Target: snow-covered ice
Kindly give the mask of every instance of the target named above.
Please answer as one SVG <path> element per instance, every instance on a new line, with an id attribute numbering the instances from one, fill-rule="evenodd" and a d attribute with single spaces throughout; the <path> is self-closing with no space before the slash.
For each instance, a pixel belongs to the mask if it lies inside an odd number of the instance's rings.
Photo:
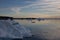
<path id="1" fill-rule="evenodd" d="M 25 28 L 25 27 L 21 25 L 17 22 L 16 22 L 13 20 L 7 19 L 9 20 L 0 20 L 0 37 L 13 38 L 20 38 L 27 37 L 31 37 L 32 35 L 30 30 Z"/>

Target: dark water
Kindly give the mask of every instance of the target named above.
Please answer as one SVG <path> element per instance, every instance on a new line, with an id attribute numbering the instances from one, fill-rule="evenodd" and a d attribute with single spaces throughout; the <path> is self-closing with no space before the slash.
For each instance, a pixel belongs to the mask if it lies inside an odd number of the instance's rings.
<path id="1" fill-rule="evenodd" d="M 17 20 L 20 24 L 27 28 L 28 28 L 33 32 L 31 33 L 35 36 L 31 38 L 33 39 L 40 40 L 40 39 L 43 40 L 60 40 L 60 20 L 46 20 L 42 21 L 32 20 L 32 22 L 27 20 Z"/>
<path id="2" fill-rule="evenodd" d="M 30 38 L 23 38 L 23 40 L 60 40 L 60 20 L 46 20 L 42 21 L 32 20 L 32 22 L 29 20 L 14 20 L 18 22 L 25 27 L 30 29 L 32 33 L 34 36 Z M 10 39 L 5 39 L 8 40 L 12 40 Z M 13 39 L 16 40 L 18 39 Z M 20 40 L 19 38 L 18 40 Z"/>

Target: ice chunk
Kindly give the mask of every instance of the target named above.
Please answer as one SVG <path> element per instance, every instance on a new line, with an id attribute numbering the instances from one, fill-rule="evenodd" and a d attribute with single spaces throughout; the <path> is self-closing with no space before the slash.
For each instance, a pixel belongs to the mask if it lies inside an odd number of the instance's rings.
<path id="1" fill-rule="evenodd" d="M 31 37 L 32 35 L 30 30 L 25 28 L 25 27 L 19 24 L 20 23 L 13 21 L 15 20 L 0 20 L 0 37 L 4 37 L 13 38 L 20 38 L 27 37 Z"/>
<path id="2" fill-rule="evenodd" d="M 23 37 L 31 37 L 32 35 L 30 30 L 25 28 L 25 27 L 21 25 L 17 22 L 13 21 L 12 21 L 9 23 L 13 25 L 11 26 L 15 26 L 13 27 L 18 30 L 18 31 L 22 33 Z"/>

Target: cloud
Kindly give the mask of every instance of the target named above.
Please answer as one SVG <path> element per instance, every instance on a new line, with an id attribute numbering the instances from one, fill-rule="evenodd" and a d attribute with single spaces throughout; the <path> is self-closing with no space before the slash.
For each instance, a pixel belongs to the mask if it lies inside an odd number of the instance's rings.
<path id="1" fill-rule="evenodd" d="M 54 16 L 54 15 L 57 16 L 60 15 L 60 0 L 36 0 L 36 1 L 33 0 L 32 2 L 31 0 L 28 1 L 26 0 L 24 1 L 24 4 L 22 4 L 18 6 L 14 6 L 14 7 L 9 8 L 9 10 L 11 10 L 14 13 L 13 16 L 16 16 L 17 15 L 19 17 L 20 16 L 22 17 L 21 15 L 22 15 L 22 12 L 24 12 L 23 14 L 27 14 L 25 15 L 26 17 L 28 16 L 28 17 L 40 17 L 41 16 L 41 17 L 48 17 L 52 15 Z M 26 4 L 28 4 L 27 6 Z M 22 7 L 21 5 L 23 5 Z M 3 8 L 2 10 L 4 10 Z M 27 3 L 25 4 L 25 3 Z M 15 1 L 16 2 L 16 1 Z M 17 2 L 18 2 L 18 1 Z M 23 1 L 22 1 L 23 2 Z M 18 3 L 17 4 L 18 4 Z M 27 15 L 27 16 L 26 15 Z M 29 16 L 30 15 L 30 16 Z"/>
<path id="2" fill-rule="evenodd" d="M 12 11 L 16 13 L 20 13 L 21 8 L 19 7 L 15 7 L 10 9 L 12 10 Z"/>
<path id="3" fill-rule="evenodd" d="M 30 14 L 30 16 L 39 17 L 41 16 L 42 17 L 47 17 L 53 15 L 54 16 L 55 15 L 59 16 L 57 15 L 60 15 L 60 0 L 38 0 L 34 2 L 32 2 L 32 4 L 21 7 L 16 7 L 11 9 L 15 12 L 17 13 L 15 14 L 19 13 L 18 16 L 21 12 L 20 13 L 21 9 L 23 13 L 23 9 L 25 8 L 29 9 L 27 11 L 31 9 L 33 11 L 34 11 L 33 14 L 31 11 L 27 14 L 29 15 Z M 29 2 L 31 1 L 26 1 Z M 35 10 L 33 10 L 34 8 Z M 38 11 L 39 11 L 39 12 L 38 13 Z M 34 15 L 35 15 L 36 16 L 34 16 Z M 31 13 L 30 13 L 30 12 L 31 12 Z"/>
<path id="4" fill-rule="evenodd" d="M 25 8 L 35 9 L 36 11 L 40 11 L 41 12 L 42 11 L 44 13 L 56 13 L 60 12 L 60 0 L 44 0 L 40 1 L 42 0 L 36 0 L 38 1 L 34 2 L 31 4 L 24 7 Z"/>

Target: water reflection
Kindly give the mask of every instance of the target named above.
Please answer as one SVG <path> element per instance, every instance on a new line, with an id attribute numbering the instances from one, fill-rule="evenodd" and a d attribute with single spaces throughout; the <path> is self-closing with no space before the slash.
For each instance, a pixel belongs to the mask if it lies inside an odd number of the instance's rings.
<path id="1" fill-rule="evenodd" d="M 21 24 L 28 28 L 32 31 L 32 34 L 39 37 L 40 38 L 50 40 L 60 40 L 60 20 L 45 20 L 43 21 L 31 20 L 36 23 L 32 23 L 31 21 L 27 20 L 15 20 L 17 21 Z"/>

